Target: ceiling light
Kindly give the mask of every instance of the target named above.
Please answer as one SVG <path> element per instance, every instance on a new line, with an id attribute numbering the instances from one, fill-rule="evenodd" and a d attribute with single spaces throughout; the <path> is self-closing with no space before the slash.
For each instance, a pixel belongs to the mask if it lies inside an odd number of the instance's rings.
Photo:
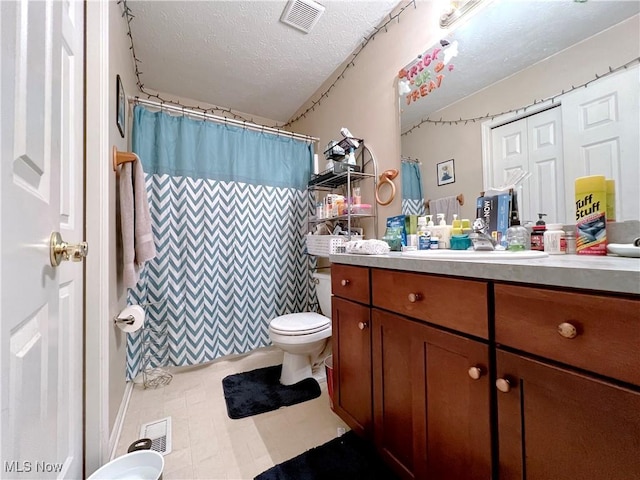
<path id="1" fill-rule="evenodd" d="M 302 31 L 305 33 L 309 33 L 316 24 L 324 11 L 325 11 L 325 7 L 311 0 L 290 0 L 285 8 L 280 20 L 284 23 Z"/>
<path id="2" fill-rule="evenodd" d="M 447 28 L 457 21 L 479 4 L 480 4 L 482 0 L 451 0 L 448 6 L 441 15 L 440 20 L 440 28 Z"/>

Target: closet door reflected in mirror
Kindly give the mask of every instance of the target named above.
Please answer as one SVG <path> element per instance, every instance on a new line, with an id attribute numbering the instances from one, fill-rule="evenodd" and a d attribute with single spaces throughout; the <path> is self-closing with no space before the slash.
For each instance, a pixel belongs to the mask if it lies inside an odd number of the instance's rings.
<path id="1" fill-rule="evenodd" d="M 492 161 L 490 171 L 485 173 L 485 178 L 491 178 L 490 186 L 500 186 L 507 180 L 513 171 L 519 168 L 532 174 L 518 189 L 519 216 L 523 224 L 528 221 L 536 221 L 538 213 L 545 213 L 547 223 L 566 223 L 564 200 L 563 158 L 562 139 L 562 121 L 560 108 L 554 107 L 538 113 L 491 129 Z"/>

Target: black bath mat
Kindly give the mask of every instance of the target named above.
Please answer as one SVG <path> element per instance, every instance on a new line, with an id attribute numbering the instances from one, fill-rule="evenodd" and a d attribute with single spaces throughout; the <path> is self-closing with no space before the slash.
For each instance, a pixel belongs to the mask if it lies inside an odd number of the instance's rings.
<path id="1" fill-rule="evenodd" d="M 255 480 L 354 480 L 390 480 L 399 478 L 384 464 L 371 445 L 351 431 L 339 437 L 275 466 L 255 477 Z"/>
<path id="2" fill-rule="evenodd" d="M 289 406 L 319 397 L 321 392 L 318 382 L 312 378 L 307 378 L 293 385 L 287 386 L 281 385 L 279 381 L 282 365 L 277 365 L 232 375 L 225 377 L 222 381 L 228 416 L 233 419 L 238 419 L 274 410 L 284 406 Z"/>

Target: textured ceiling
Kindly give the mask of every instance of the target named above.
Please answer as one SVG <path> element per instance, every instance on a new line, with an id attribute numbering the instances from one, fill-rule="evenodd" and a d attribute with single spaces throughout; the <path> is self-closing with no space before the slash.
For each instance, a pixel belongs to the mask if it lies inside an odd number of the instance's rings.
<path id="1" fill-rule="evenodd" d="M 326 10 L 312 31 L 308 35 L 279 21 L 287 0 L 178 1 L 127 0 L 134 18 L 131 25 L 136 55 L 141 60 L 142 82 L 148 88 L 284 122 L 288 120 L 295 112 L 381 22 L 397 4 L 399 0 L 350 1 L 320 0 Z"/>
<path id="2" fill-rule="evenodd" d="M 567 0 L 558 1 L 504 0 L 495 0 L 482 8 L 465 23 L 457 28 L 453 25 L 452 31 L 445 38 L 451 42 L 458 40 L 458 56 L 451 61 L 455 68 L 442 83 L 443 87 L 432 91 L 427 97 L 409 105 L 404 105 L 401 118 L 403 132 L 430 114 L 561 51 L 597 33 L 637 14 L 640 9 L 640 2 L 634 0 L 619 1 L 591 0 L 584 3 Z M 637 35 L 628 41 L 638 43 L 640 39 Z"/>

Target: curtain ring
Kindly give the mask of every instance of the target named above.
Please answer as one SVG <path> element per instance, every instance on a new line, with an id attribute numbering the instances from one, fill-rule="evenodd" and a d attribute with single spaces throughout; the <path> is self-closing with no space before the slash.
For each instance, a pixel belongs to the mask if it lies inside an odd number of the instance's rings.
<path id="1" fill-rule="evenodd" d="M 380 180 L 376 187 L 375 195 L 377 203 L 383 206 L 389 205 L 393 201 L 395 197 L 396 189 L 395 185 L 392 180 L 397 177 L 399 171 L 396 169 L 392 169 L 384 172 L 380 175 L 379 180 Z M 387 183 L 390 185 L 391 191 L 389 198 L 386 200 L 381 200 L 379 196 L 379 192 L 382 186 Z"/>

